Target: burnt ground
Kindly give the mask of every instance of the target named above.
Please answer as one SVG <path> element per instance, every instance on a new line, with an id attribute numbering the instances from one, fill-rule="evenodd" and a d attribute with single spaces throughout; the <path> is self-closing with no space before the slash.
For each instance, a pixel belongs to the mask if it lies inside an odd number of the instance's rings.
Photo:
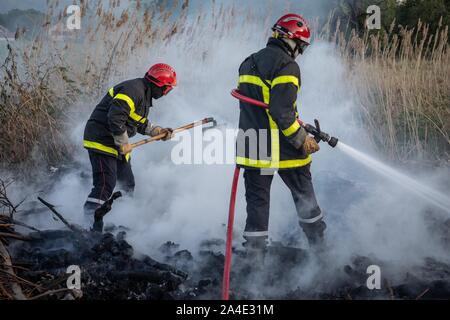
<path id="1" fill-rule="evenodd" d="M 182 299 L 186 300 L 207 299 L 220 299 L 224 258 L 223 253 L 224 240 L 211 240 L 203 242 L 198 252 L 192 253 L 171 242 L 161 245 L 160 252 L 164 258 L 159 262 L 148 256 L 137 254 L 126 240 L 126 232 L 114 230 L 114 234 L 80 231 L 55 230 L 30 233 L 27 241 L 12 241 L 9 246 L 12 259 L 17 267 L 17 276 L 31 282 L 33 286 L 22 284 L 28 296 L 37 296 L 41 299 L 74 299 L 97 300 L 113 299 L 117 300 L 140 299 Z M 400 279 L 391 279 L 387 276 L 383 276 L 381 290 L 370 291 L 366 285 L 367 277 L 367 267 L 374 264 L 378 265 L 384 270 L 389 270 L 389 264 L 366 257 L 356 257 L 346 265 L 336 266 L 325 262 L 304 250 L 273 244 L 269 249 L 266 255 L 264 266 L 253 262 L 245 257 L 245 251 L 234 250 L 231 280 L 231 299 L 450 299 L 450 265 L 431 258 L 425 259 L 422 264 L 404 272 Z M 66 291 L 67 267 L 71 265 L 77 265 L 81 267 L 82 295 Z M 312 282 L 306 285 L 296 284 L 299 274 L 315 270 Z M 325 272 L 316 272 L 322 268 Z"/>
<path id="2" fill-rule="evenodd" d="M 222 275 L 224 262 L 224 239 L 206 239 L 196 252 L 191 252 L 172 242 L 162 243 L 157 254 L 158 261 L 134 250 L 127 240 L 127 235 L 123 228 L 105 228 L 104 233 L 82 230 L 78 228 L 58 230 L 36 231 L 29 232 L 29 228 L 23 229 L 19 222 L 11 220 L 5 215 L 0 215 L 0 249 L 6 248 L 11 258 L 9 264 L 0 257 L 0 298 L 63 299 L 106 300 L 182 299 L 189 300 L 221 298 Z M 387 261 L 379 261 L 376 257 L 356 256 L 345 263 L 335 261 L 330 253 L 318 256 L 298 247 L 294 240 L 286 239 L 286 244 L 272 243 L 266 255 L 264 265 L 247 258 L 245 252 L 235 247 L 233 253 L 230 299 L 450 299 L 450 262 L 429 257 L 406 269 Z M 316 182 L 321 192 L 327 194 L 325 206 L 330 211 L 345 212 L 356 196 L 364 197 L 364 187 L 332 175 L 322 175 Z M 431 212 L 426 214 L 426 224 L 440 240 L 443 248 L 450 248 L 450 219 L 442 221 Z M 81 268 L 82 292 L 67 290 L 67 267 L 76 264 Z M 382 269 L 381 290 L 368 290 L 366 283 L 368 277 L 367 268 L 372 265 L 378 265 Z M 49 214 L 49 208 L 33 207 L 29 214 Z M 17 209 L 11 204 L 11 215 Z M 23 212 L 18 219 L 27 218 Z M 6 193 L 2 192 L 6 201 Z"/>

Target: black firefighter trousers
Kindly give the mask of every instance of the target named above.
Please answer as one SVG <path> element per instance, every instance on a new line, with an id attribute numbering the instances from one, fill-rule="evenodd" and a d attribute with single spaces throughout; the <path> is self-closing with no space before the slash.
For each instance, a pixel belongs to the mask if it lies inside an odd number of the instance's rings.
<path id="1" fill-rule="evenodd" d="M 114 157 L 88 150 L 90 160 L 92 168 L 93 187 L 84 206 L 85 214 L 92 216 L 101 205 L 112 196 L 117 182 L 125 193 L 132 195 L 135 185 L 135 181 L 130 162 L 124 159 L 118 159 Z"/>
<path id="2" fill-rule="evenodd" d="M 278 173 L 291 192 L 293 197 L 299 219 L 300 226 L 306 234 L 311 247 L 323 245 L 324 232 L 326 225 L 323 219 L 323 215 L 318 205 L 315 195 L 310 170 L 310 165 L 293 169 L 281 170 Z M 265 248 L 268 235 L 270 196 L 271 185 L 273 178 L 273 174 L 261 174 L 261 170 L 246 169 L 244 173 L 247 207 L 247 218 L 244 236 L 247 242 L 243 245 L 255 248 Z"/>

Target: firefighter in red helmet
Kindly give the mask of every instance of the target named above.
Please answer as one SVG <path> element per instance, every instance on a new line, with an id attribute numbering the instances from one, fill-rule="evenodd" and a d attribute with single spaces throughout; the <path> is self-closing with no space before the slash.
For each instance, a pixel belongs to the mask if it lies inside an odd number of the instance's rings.
<path id="1" fill-rule="evenodd" d="M 268 104 L 268 110 L 256 107 L 244 102 L 240 102 L 239 134 L 237 139 L 236 162 L 238 166 L 245 169 L 244 173 L 247 207 L 247 219 L 244 235 L 245 241 L 244 246 L 251 252 L 264 252 L 267 245 L 269 218 L 270 190 L 273 177 L 276 171 L 290 190 L 296 207 L 300 225 L 307 237 L 312 248 L 322 248 L 324 237 L 325 223 L 316 199 L 310 173 L 311 155 L 319 150 L 318 143 L 298 124 L 299 115 L 296 102 L 301 83 L 299 66 L 295 60 L 299 55 L 303 54 L 310 44 L 311 32 L 308 24 L 301 15 L 289 14 L 280 18 L 272 28 L 273 34 L 265 48 L 247 58 L 241 65 L 239 71 L 239 91 L 246 96 Z M 256 133 L 257 141 L 248 140 L 250 130 Z"/>
<path id="2" fill-rule="evenodd" d="M 84 206 L 85 213 L 93 218 L 96 209 L 110 198 L 118 182 L 126 193 L 134 192 L 135 182 L 130 161 L 131 146 L 128 139 L 139 133 L 150 136 L 166 134 L 164 140 L 171 140 L 173 130 L 169 128 L 164 128 L 156 125 L 148 119 L 149 110 L 152 106 L 153 99 L 158 99 L 168 94 L 177 84 L 176 72 L 170 65 L 160 63 L 151 67 L 144 77 L 126 81 L 110 88 L 101 101 L 96 107 L 86 125 L 84 133 L 84 146 L 88 151 L 93 173 L 93 187 Z"/>

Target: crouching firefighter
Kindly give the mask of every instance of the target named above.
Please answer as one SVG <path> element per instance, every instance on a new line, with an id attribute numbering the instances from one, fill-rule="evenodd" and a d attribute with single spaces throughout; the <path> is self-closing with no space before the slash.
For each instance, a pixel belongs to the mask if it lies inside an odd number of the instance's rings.
<path id="1" fill-rule="evenodd" d="M 307 237 L 310 247 L 319 249 L 323 244 L 326 225 L 316 199 L 310 172 L 311 154 L 319 150 L 318 144 L 300 125 L 298 121 L 299 116 L 296 102 L 301 83 L 299 65 L 294 60 L 304 52 L 310 42 L 310 29 L 306 21 L 299 15 L 289 14 L 279 19 L 273 28 L 273 34 L 265 48 L 247 58 L 239 68 L 239 91 L 245 96 L 268 104 L 269 108 L 265 109 L 240 101 L 239 133 L 237 140 L 236 161 L 238 166 L 245 169 L 244 173 L 247 208 L 247 220 L 244 234 L 246 251 L 255 253 L 264 252 L 267 246 L 270 198 L 270 189 L 274 174 L 278 171 L 279 175 L 291 192 L 299 219 L 299 223 Z"/>
<path id="2" fill-rule="evenodd" d="M 152 106 L 152 100 L 161 98 L 169 93 L 177 83 L 176 74 L 173 68 L 165 64 L 156 64 L 150 68 L 144 77 L 123 82 L 111 88 L 96 107 L 87 123 L 84 133 L 84 146 L 88 151 L 92 167 L 93 181 L 93 187 L 84 206 L 85 214 L 93 218 L 96 209 L 112 196 L 117 181 L 124 192 L 132 195 L 135 185 L 135 181 L 130 160 L 131 146 L 129 139 L 138 133 L 151 136 L 166 134 L 164 140 L 171 140 L 173 130 L 169 128 L 162 128 L 151 123 L 148 118 L 149 110 Z"/>

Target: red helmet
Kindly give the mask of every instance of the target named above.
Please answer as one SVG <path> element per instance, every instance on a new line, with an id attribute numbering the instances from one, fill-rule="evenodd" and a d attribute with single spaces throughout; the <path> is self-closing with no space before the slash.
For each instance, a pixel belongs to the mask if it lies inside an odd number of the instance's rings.
<path id="1" fill-rule="evenodd" d="M 164 95 L 173 89 L 173 87 L 177 85 L 177 78 L 175 70 L 169 65 L 162 63 L 153 65 L 146 74 L 145 78 L 159 87 L 166 87 L 164 91 Z"/>
<path id="2" fill-rule="evenodd" d="M 290 39 L 296 40 L 300 40 L 304 42 L 309 45 L 311 37 L 311 31 L 309 26 L 307 22 L 301 15 L 293 14 L 287 14 L 280 18 L 273 27 L 272 30 Z"/>

